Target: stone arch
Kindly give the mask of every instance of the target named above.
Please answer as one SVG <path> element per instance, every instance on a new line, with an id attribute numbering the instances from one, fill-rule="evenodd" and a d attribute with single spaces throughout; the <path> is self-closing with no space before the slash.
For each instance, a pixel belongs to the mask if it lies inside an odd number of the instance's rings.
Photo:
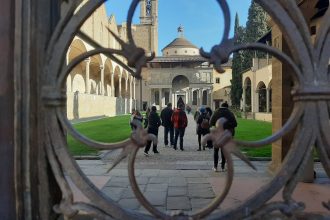
<path id="1" fill-rule="evenodd" d="M 67 83 L 68 92 L 74 92 L 78 91 L 80 93 L 85 93 L 86 91 L 85 85 L 86 77 L 86 62 L 84 61 L 74 67 L 74 68 L 70 73 L 70 78 L 69 76 L 67 77 L 72 79 L 71 80 L 67 80 L 68 85 Z M 70 63 L 73 59 L 82 54 L 88 51 L 85 44 L 82 40 L 78 39 L 76 39 L 71 43 L 70 48 L 68 55 L 68 63 Z"/>
<path id="2" fill-rule="evenodd" d="M 251 98 L 252 96 L 251 91 L 252 93 L 251 87 L 252 83 L 251 85 L 251 79 L 248 77 L 246 77 L 244 81 L 243 88 L 245 91 L 245 106 L 246 104 L 245 109 L 246 112 L 251 112 L 252 108 L 252 98 Z"/>
<path id="3" fill-rule="evenodd" d="M 72 91 L 74 92 L 85 93 L 86 90 L 85 85 L 85 78 L 81 75 L 83 74 L 74 74 L 72 80 Z"/>
<path id="4" fill-rule="evenodd" d="M 112 91 L 111 81 L 112 79 L 113 68 L 111 60 L 108 58 L 107 58 L 104 65 L 104 95 L 107 96 L 113 96 Z"/>
<path id="5" fill-rule="evenodd" d="M 266 112 L 267 106 L 267 101 L 266 86 L 264 82 L 262 81 L 261 81 L 257 84 L 258 100 L 258 111 L 261 112 Z"/>
<path id="6" fill-rule="evenodd" d="M 120 97 L 119 90 L 119 79 L 120 75 L 121 75 L 119 66 L 116 66 L 114 72 L 114 96 L 116 97 Z"/>
<path id="7" fill-rule="evenodd" d="M 89 59 L 91 59 L 90 64 L 90 94 L 102 95 L 101 94 L 101 69 L 100 69 L 103 65 L 102 60 L 100 55 L 94 55 L 94 56 Z"/>
<path id="8" fill-rule="evenodd" d="M 172 81 L 172 87 L 174 91 L 178 91 L 183 89 L 189 87 L 190 83 L 188 78 L 186 76 L 182 75 L 177 75 L 179 76 L 175 76 Z"/>

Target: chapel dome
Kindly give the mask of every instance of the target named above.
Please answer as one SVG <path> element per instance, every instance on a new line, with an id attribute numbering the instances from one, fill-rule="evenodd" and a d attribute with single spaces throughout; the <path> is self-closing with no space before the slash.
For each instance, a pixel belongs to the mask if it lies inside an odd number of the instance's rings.
<path id="1" fill-rule="evenodd" d="M 183 36 L 183 28 L 181 25 L 178 29 L 179 37 L 175 39 L 169 44 L 166 47 L 162 49 L 163 56 L 195 56 L 199 55 L 199 49 L 193 44 L 185 38 Z"/>

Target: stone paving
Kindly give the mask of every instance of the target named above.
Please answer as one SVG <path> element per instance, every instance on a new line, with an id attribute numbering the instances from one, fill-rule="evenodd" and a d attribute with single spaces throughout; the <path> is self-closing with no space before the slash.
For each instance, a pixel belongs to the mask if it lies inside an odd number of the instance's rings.
<path id="1" fill-rule="evenodd" d="M 210 203 L 215 196 L 220 194 L 225 184 L 226 176 L 226 172 L 216 172 L 211 171 L 213 163 L 213 150 L 197 151 L 197 138 L 195 134 L 195 123 L 190 114 L 189 122 L 184 141 L 184 151 L 176 150 L 169 147 L 164 147 L 163 140 L 163 127 L 160 128 L 159 141 L 159 148 L 160 154 L 155 154 L 151 153 L 150 157 L 145 157 L 142 150 L 138 153 L 135 164 L 135 174 L 137 182 L 141 191 L 150 203 L 160 210 L 170 212 L 176 210 L 183 210 L 187 212 L 195 212 Z M 99 189 L 125 208 L 139 211 L 144 213 L 148 213 L 140 204 L 135 197 L 128 180 L 127 161 L 123 161 L 113 170 L 109 173 L 105 173 L 120 151 L 113 151 L 101 160 L 77 160 L 78 164 L 84 172 Z M 234 159 L 234 165 L 235 175 L 232 187 L 226 199 L 218 209 L 226 209 L 240 204 L 261 187 L 269 182 L 271 177 L 267 172 L 268 161 L 253 161 L 252 163 L 257 167 L 257 171 L 253 170 L 238 159 Z M 317 178 L 314 184 L 307 184 L 299 183 L 294 195 L 294 198 L 302 199 L 306 204 L 306 211 L 330 212 L 321 207 L 321 202 L 329 200 L 330 181 L 319 163 L 315 163 L 315 169 L 317 172 Z M 75 201 L 86 201 L 89 199 L 82 196 L 78 189 L 75 189 Z M 278 193 L 274 199 L 280 199 L 280 193 Z"/>

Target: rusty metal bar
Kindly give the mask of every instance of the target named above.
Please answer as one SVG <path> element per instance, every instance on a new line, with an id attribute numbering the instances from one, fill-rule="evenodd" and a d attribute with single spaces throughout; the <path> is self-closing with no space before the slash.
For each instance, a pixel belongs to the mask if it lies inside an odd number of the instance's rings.
<path id="1" fill-rule="evenodd" d="M 1 16 L 0 23 L 0 64 L 1 68 L 0 79 L 0 107 L 1 111 L 0 116 L 0 178 L 0 219 L 16 219 L 15 189 L 14 174 L 15 176 L 14 167 L 14 139 L 15 135 L 14 130 L 14 82 L 13 78 L 14 62 L 13 64 L 14 56 L 14 33 L 15 27 L 14 23 L 15 19 L 15 1 L 9 0 L 5 0 L 1 2 L 0 12 Z"/>

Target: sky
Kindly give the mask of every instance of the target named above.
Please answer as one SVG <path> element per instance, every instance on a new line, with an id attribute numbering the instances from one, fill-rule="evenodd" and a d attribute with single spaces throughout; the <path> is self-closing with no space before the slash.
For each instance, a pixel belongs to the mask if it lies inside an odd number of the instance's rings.
<path id="1" fill-rule="evenodd" d="M 208 52 L 213 46 L 221 41 L 224 26 L 223 15 L 221 9 L 216 0 L 159 0 L 158 11 L 159 15 L 158 17 L 159 27 L 158 31 L 159 39 L 159 46 L 158 55 L 161 55 L 161 50 L 178 36 L 177 29 L 181 24 L 184 28 L 184 37 L 187 39 L 199 48 L 202 47 Z M 109 0 L 105 3 L 108 16 L 114 13 L 118 25 L 127 20 L 127 12 L 132 0 Z M 235 13 L 237 12 L 240 20 L 240 24 L 245 26 L 249 7 L 251 3 L 251 0 L 227 0 L 230 9 L 231 17 L 231 36 L 233 36 L 233 32 Z M 139 23 L 140 7 L 135 11 L 133 23 L 135 24 Z"/>

